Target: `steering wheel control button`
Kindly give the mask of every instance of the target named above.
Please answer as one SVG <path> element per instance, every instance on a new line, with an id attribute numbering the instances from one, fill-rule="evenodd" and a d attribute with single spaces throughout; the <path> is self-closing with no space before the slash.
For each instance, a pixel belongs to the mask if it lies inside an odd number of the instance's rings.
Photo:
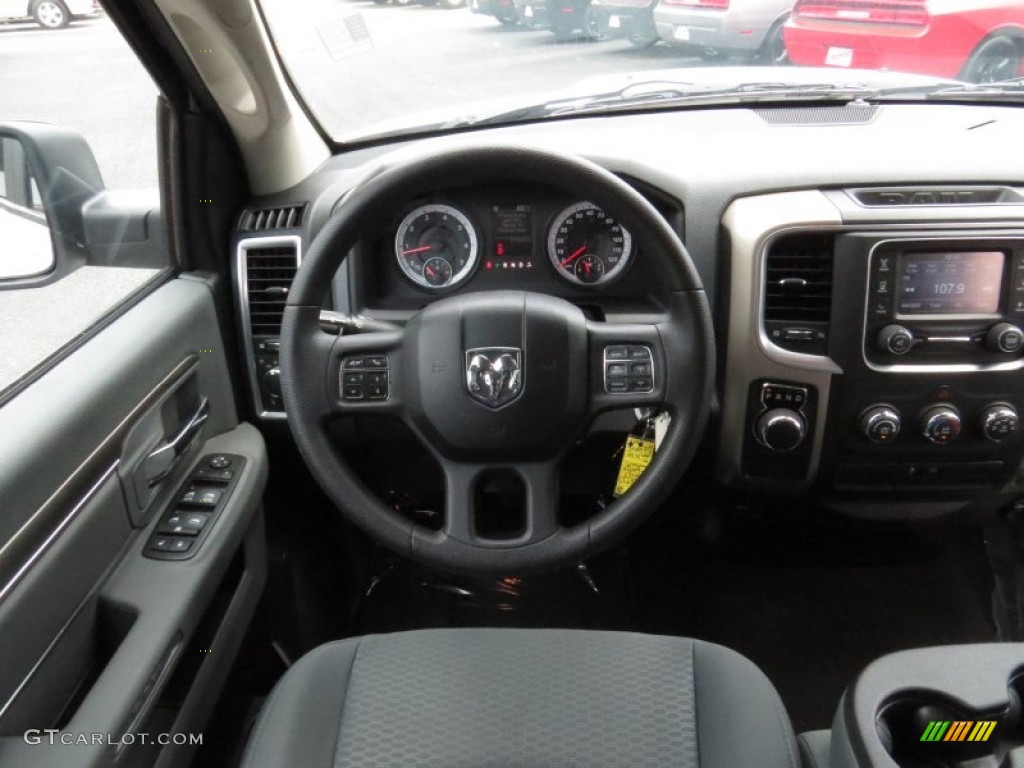
<path id="1" fill-rule="evenodd" d="M 921 417 L 921 430 L 924 437 L 936 445 L 945 445 L 956 439 L 960 433 L 962 424 L 958 412 L 950 406 L 935 406 L 926 410 Z"/>
<path id="2" fill-rule="evenodd" d="M 1015 408 L 1008 405 L 997 404 L 987 407 L 982 415 L 981 424 L 982 431 L 986 439 L 996 443 L 1003 442 L 1014 434 L 1019 429 L 1019 415 Z"/>
<path id="3" fill-rule="evenodd" d="M 900 325 L 893 324 L 886 326 L 879 331 L 877 339 L 877 347 L 884 353 L 900 356 L 907 354 L 914 345 L 914 337 L 910 330 Z"/>
<path id="4" fill-rule="evenodd" d="M 347 402 L 370 400 L 378 401 L 387 400 L 389 396 L 388 367 L 388 357 L 384 355 L 367 355 L 363 356 L 343 358 L 341 368 L 341 389 L 342 399 Z"/>
<path id="5" fill-rule="evenodd" d="M 755 436 L 761 445 L 773 451 L 780 452 L 786 452 L 794 450 L 803 442 L 806 432 L 806 424 L 802 416 L 796 411 L 786 408 L 773 408 L 760 415 L 755 425 Z"/>
<path id="6" fill-rule="evenodd" d="M 207 464 L 210 468 L 217 470 L 221 470 L 231 466 L 232 462 L 230 457 L 223 455 L 217 455 L 210 458 Z"/>
<path id="7" fill-rule="evenodd" d="M 895 409 L 885 405 L 878 405 L 867 408 L 863 413 L 860 420 L 861 430 L 867 439 L 876 444 L 887 444 L 893 442 L 899 434 L 901 426 L 901 420 L 899 414 Z"/>
<path id="8" fill-rule="evenodd" d="M 623 362 L 624 363 L 608 363 L 606 370 L 606 375 L 610 378 L 621 378 L 626 376 L 629 371 L 629 367 L 627 363 Z"/>
<path id="9" fill-rule="evenodd" d="M 649 347 L 637 345 L 636 346 L 606 347 L 604 355 L 604 371 L 605 391 L 612 394 L 637 393 L 653 392 L 654 383 L 653 376 L 653 356 Z"/>

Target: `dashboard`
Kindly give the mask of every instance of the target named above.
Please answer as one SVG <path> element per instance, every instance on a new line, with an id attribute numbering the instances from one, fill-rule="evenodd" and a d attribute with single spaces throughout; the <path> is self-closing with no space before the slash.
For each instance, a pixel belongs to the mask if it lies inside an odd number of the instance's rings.
<path id="1" fill-rule="evenodd" d="M 276 360 L 273 312 L 311 239 L 353 187 L 402 159 L 478 141 L 510 142 L 584 155 L 618 175 L 648 199 L 684 242 L 703 279 L 715 319 L 719 357 L 717 408 L 706 442 L 719 481 L 729 487 L 819 496 L 873 515 L 896 516 L 924 501 L 936 509 L 1001 498 L 1020 489 L 1024 451 L 1020 421 L 1024 398 L 1024 194 L 1014 181 L 1024 179 L 1024 159 L 1006 153 L 1024 129 L 1019 111 L 988 106 L 890 105 L 812 108 L 699 110 L 561 121 L 363 149 L 338 156 L 311 178 L 284 194 L 252 201 L 238 222 L 236 291 L 255 409 L 265 419 L 282 417 L 273 382 Z M 663 288 L 629 232 L 589 201 L 568 196 L 556 185 L 525 185 L 498 179 L 484 186 L 440 188 L 401 204 L 355 247 L 329 289 L 332 308 L 401 324 L 439 296 L 508 288 L 552 294 L 576 303 L 593 319 L 627 321 L 656 313 Z M 265 264 L 282 267 L 267 292 Z M 922 124 L 936 128 L 922 137 Z"/>

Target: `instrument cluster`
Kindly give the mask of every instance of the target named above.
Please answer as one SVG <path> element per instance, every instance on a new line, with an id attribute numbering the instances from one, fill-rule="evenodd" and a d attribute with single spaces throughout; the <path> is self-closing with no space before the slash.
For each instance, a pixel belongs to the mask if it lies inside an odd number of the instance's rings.
<path id="1" fill-rule="evenodd" d="M 479 198 L 469 202 L 446 198 L 416 201 L 405 211 L 394 228 L 392 258 L 402 279 L 420 292 L 442 293 L 466 284 L 482 273 L 493 275 L 508 273 L 554 275 L 566 284 L 578 288 L 606 286 L 619 280 L 629 272 L 635 256 L 632 234 L 599 207 L 587 201 L 567 201 L 543 195 L 538 198 L 495 199 L 481 202 Z M 494 281 L 484 279 L 490 289 Z"/>

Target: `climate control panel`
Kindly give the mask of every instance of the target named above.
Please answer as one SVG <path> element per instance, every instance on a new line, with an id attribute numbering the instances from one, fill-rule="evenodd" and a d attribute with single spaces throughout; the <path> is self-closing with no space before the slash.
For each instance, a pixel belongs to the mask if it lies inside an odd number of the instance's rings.
<path id="1" fill-rule="evenodd" d="M 916 434 L 905 437 L 904 442 L 922 438 L 934 445 L 948 445 L 958 438 L 965 426 L 960 410 L 953 405 L 940 403 L 927 406 L 917 418 L 918 429 Z M 882 445 L 895 443 L 901 432 L 903 417 L 897 408 L 889 404 L 875 404 L 866 408 L 862 413 L 859 420 L 860 431 L 865 439 L 875 444 Z M 1019 415 L 1015 407 L 1007 403 L 994 403 L 982 408 L 976 420 L 976 434 L 993 443 L 1002 443 L 1015 435 L 1019 427 Z"/>

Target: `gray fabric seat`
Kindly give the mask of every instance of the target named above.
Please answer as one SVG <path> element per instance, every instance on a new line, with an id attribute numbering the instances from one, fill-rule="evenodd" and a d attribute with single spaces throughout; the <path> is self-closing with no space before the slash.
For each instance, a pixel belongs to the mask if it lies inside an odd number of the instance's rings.
<path id="1" fill-rule="evenodd" d="M 723 647 L 692 639 L 612 632 L 551 630 L 458 629 L 419 631 L 354 638 L 321 646 L 296 663 L 275 687 L 254 728 L 243 763 L 246 768 L 585 768 L 797 768 L 797 749 L 792 729 L 776 691 L 760 670 L 744 657 Z"/>

